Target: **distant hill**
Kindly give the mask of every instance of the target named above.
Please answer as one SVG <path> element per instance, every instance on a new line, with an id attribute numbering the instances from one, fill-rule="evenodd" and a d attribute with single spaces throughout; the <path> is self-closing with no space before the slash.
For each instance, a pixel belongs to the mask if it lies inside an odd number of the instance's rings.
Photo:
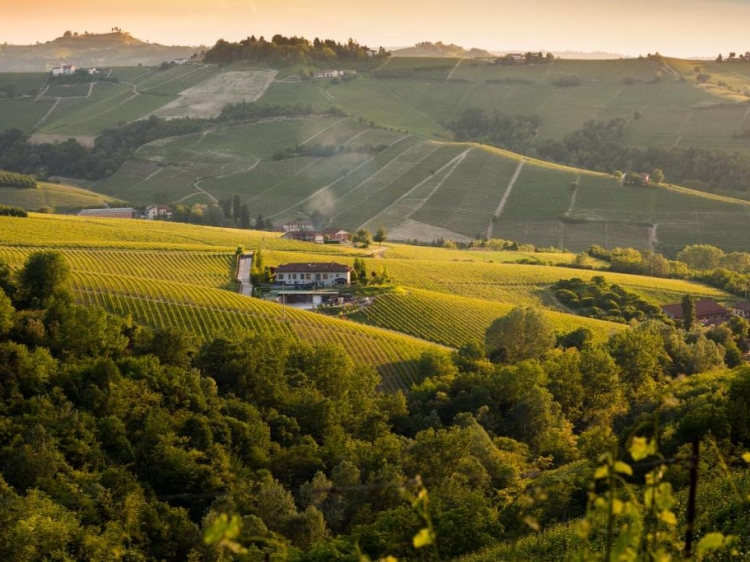
<path id="1" fill-rule="evenodd" d="M 167 46 L 145 42 L 132 36 L 128 32 L 116 31 L 110 33 L 98 34 L 82 34 L 78 35 L 67 31 L 63 36 L 47 42 L 33 45 L 0 45 L 0 67 L 9 72 L 24 72 L 45 71 L 56 65 L 63 63 L 84 67 L 109 66 L 154 66 L 164 61 L 179 58 L 187 58 L 193 55 L 199 48 L 192 46 Z"/>
<path id="2" fill-rule="evenodd" d="M 453 44 L 445 44 L 440 41 L 436 43 L 426 42 L 418 43 L 412 47 L 403 48 L 392 51 L 392 55 L 396 57 L 437 57 L 460 58 L 481 58 L 494 56 L 490 52 L 482 49 L 473 48 L 468 50 L 460 46 Z"/>

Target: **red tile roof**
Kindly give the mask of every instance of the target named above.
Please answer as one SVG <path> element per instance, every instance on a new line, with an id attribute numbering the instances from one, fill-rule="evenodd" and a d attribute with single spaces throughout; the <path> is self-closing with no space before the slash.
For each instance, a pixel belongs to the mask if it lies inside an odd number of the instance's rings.
<path id="1" fill-rule="evenodd" d="M 727 309 L 710 299 L 703 299 L 695 302 L 695 314 L 698 319 L 709 316 L 720 315 L 728 315 L 731 313 Z M 676 304 L 662 305 L 662 310 L 676 319 L 683 319 L 682 304 L 677 302 Z"/>
<path id="2" fill-rule="evenodd" d="M 277 267 L 276 273 L 345 273 L 351 271 L 351 267 L 347 265 L 331 262 L 329 263 L 296 263 L 284 264 Z"/>

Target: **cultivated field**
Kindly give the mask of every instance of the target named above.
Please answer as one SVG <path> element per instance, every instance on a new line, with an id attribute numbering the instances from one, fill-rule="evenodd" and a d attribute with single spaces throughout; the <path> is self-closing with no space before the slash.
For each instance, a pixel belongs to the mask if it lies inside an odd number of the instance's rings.
<path id="1" fill-rule="evenodd" d="M 55 212 L 66 212 L 88 207 L 101 207 L 111 204 L 116 204 L 117 200 L 91 191 L 76 187 L 43 182 L 38 182 L 38 189 L 28 189 L 4 187 L 0 189 L 0 204 L 20 207 L 29 210 L 38 210 L 42 208 Z"/>
<path id="2" fill-rule="evenodd" d="M 267 70 L 263 71 L 228 71 L 217 75 L 197 85 L 184 90 L 179 93 L 179 98 L 151 113 L 160 117 L 171 118 L 187 117 L 200 118 L 213 118 L 218 116 L 225 105 L 244 101 L 251 102 L 261 97 L 276 75 L 276 71 Z"/>
<path id="3" fill-rule="evenodd" d="M 307 341 L 330 341 L 342 344 L 354 358 L 379 367 L 385 389 L 407 388 L 416 378 L 416 359 L 431 343 L 456 347 L 470 340 L 482 340 L 488 325 L 517 305 L 545 307 L 557 330 L 563 333 L 583 326 L 592 330 L 597 338 L 604 339 L 623 326 L 572 316 L 555 300 L 549 287 L 557 280 L 576 276 L 587 279 L 599 272 L 550 266 L 526 265 L 502 262 L 532 258 L 557 263 L 570 263 L 573 254 L 463 251 L 392 245 L 373 251 L 341 246 L 324 246 L 281 239 L 276 234 L 135 220 L 99 219 L 33 214 L 28 219 L 0 217 L 0 261 L 18 268 L 33 250 L 54 248 L 62 251 L 72 271 L 76 296 L 83 304 L 96 304 L 119 314 L 129 314 L 138 322 L 157 327 L 172 326 L 193 331 L 200 339 L 235 331 L 285 331 Z M 239 295 L 232 291 L 233 255 L 238 244 L 253 250 L 262 249 L 264 263 L 270 266 L 291 262 L 334 261 L 351 264 L 356 256 L 364 259 L 368 271 L 387 271 L 402 291 L 377 297 L 375 303 L 354 316 L 370 326 L 288 308 Z M 687 282 L 607 273 L 606 278 L 657 303 L 678 302 L 685 293 L 722 299 L 729 297 L 717 290 Z"/>
<path id="4" fill-rule="evenodd" d="M 206 203 L 239 195 L 250 207 L 253 217 L 259 213 L 277 222 L 317 212 L 333 226 L 353 230 L 364 227 L 374 231 L 381 226 L 394 233 L 391 239 L 431 241 L 438 238 L 464 241 L 478 237 L 497 238 L 580 251 L 596 243 L 607 247 L 630 246 L 641 249 L 658 248 L 659 243 L 675 249 L 693 243 L 711 243 L 730 249 L 744 249 L 750 245 L 750 229 L 736 227 L 748 224 L 750 207 L 744 202 L 676 188 L 623 188 L 614 177 L 541 162 L 504 151 L 474 144 L 439 142 L 424 137 L 372 127 L 352 118 L 315 117 L 300 119 L 281 119 L 216 129 L 206 132 L 160 140 L 145 146 L 113 176 L 97 184 L 94 189 L 108 195 L 143 204 L 160 198 L 183 204 Z M 322 157 L 305 156 L 275 160 L 274 153 L 297 146 L 330 147 L 334 155 Z"/>

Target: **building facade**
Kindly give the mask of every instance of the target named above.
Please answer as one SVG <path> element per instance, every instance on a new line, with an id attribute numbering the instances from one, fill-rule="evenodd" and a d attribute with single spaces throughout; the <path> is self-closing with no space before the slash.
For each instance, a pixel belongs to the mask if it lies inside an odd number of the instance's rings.
<path id="1" fill-rule="evenodd" d="M 332 262 L 328 263 L 293 263 L 281 265 L 277 267 L 275 272 L 276 280 L 276 284 L 288 286 L 304 286 L 333 287 L 348 286 L 351 281 L 351 267 L 347 265 Z"/>

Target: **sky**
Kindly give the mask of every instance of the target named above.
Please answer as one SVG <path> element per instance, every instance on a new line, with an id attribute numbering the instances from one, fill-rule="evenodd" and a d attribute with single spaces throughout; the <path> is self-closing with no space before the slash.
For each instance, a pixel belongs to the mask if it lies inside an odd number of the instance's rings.
<path id="1" fill-rule="evenodd" d="M 491 50 L 599 51 L 632 56 L 654 52 L 680 57 L 711 56 L 731 51 L 744 52 L 750 49 L 750 36 L 747 31 L 750 20 L 750 0 L 400 0 L 119 0 L 37 0 L 21 2 L 3 0 L 0 12 L 0 43 L 27 44 L 51 40 L 68 30 L 82 32 L 106 32 L 116 26 L 143 40 L 170 45 L 213 45 L 219 38 L 235 42 L 252 34 L 269 38 L 276 33 L 345 40 L 350 37 L 373 48 L 409 46 L 421 41 L 440 41 Z"/>

